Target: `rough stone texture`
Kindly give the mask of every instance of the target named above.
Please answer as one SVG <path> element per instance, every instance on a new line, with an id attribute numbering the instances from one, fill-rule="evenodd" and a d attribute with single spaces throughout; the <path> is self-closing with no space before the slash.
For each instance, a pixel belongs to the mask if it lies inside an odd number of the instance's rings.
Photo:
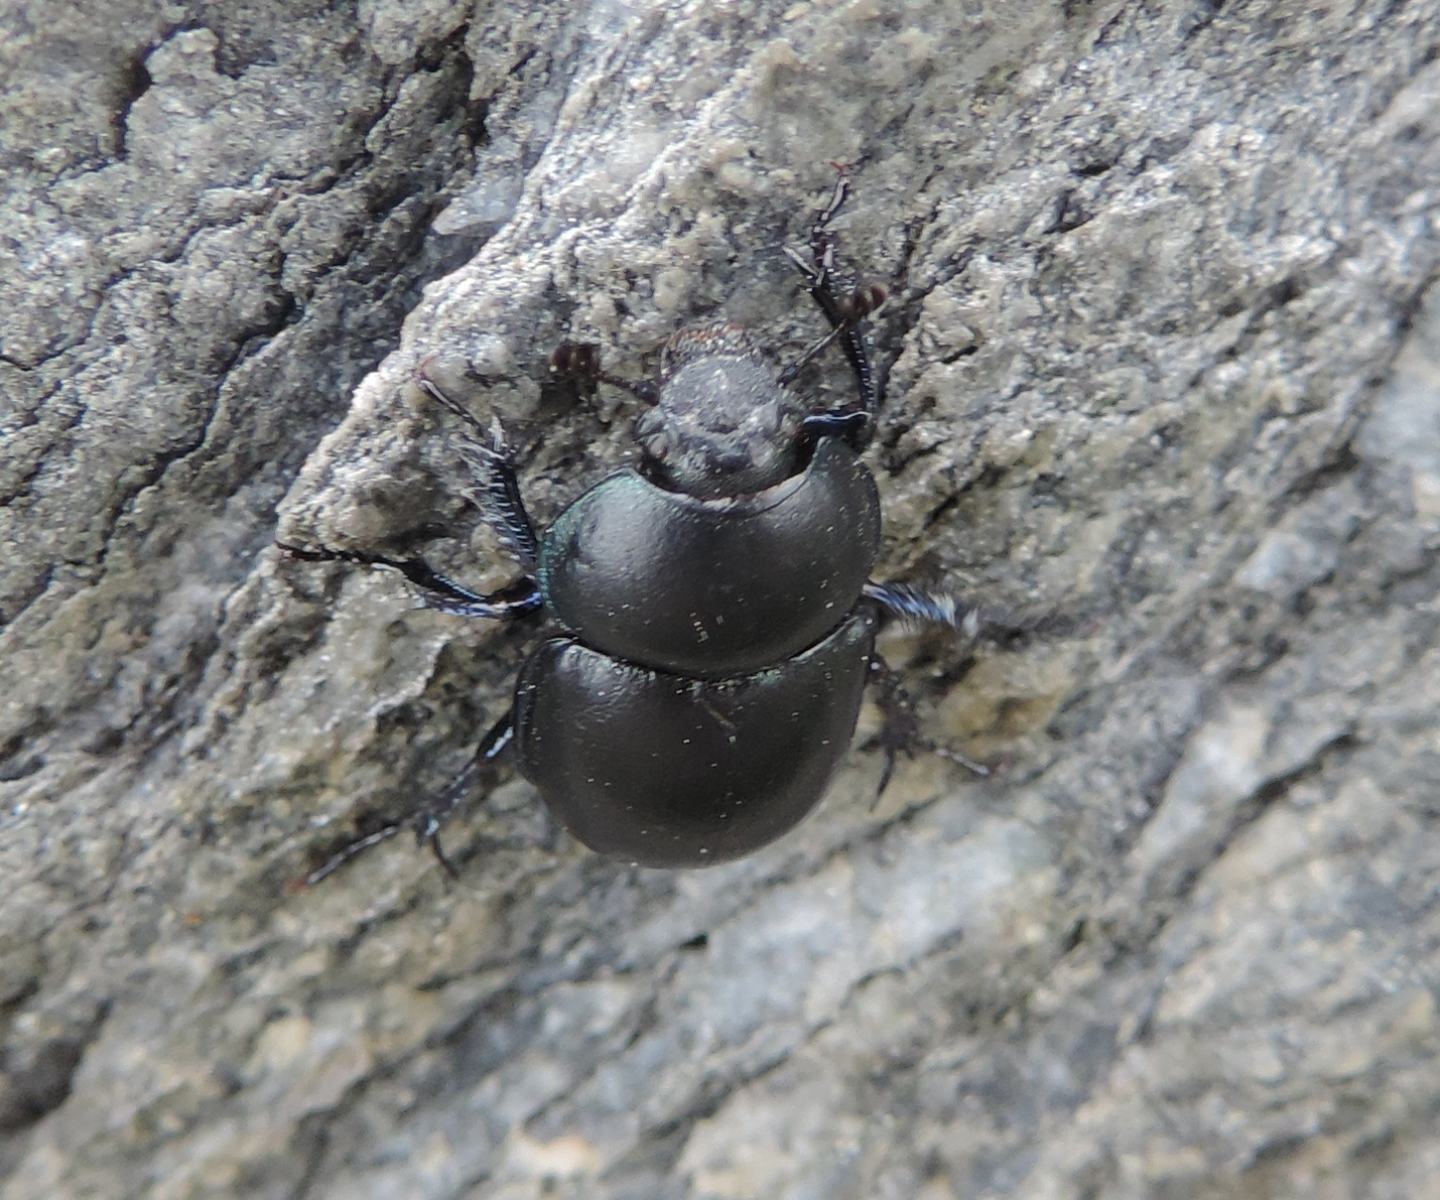
<path id="1" fill-rule="evenodd" d="M 469 4 L 457 0 L 164 6 L 112 0 L 0 11 L 4 188 L 0 241 L 0 671 L 0 1196 L 39 1197 L 950 1198 L 1405 1198 L 1436 1194 L 1440 1101 L 1440 649 L 1440 13 L 1422 1 L 906 4 Z M 850 257 L 894 292 L 875 327 L 888 398 L 875 465 L 888 500 L 885 575 L 951 583 L 1023 631 L 970 651 L 929 635 L 897 644 L 934 734 L 1010 765 L 983 785 L 938 759 L 916 759 L 872 810 L 877 761 L 857 751 L 819 817 L 762 856 L 704 873 L 637 872 L 584 855 L 512 780 L 450 829 L 458 885 L 398 840 L 300 896 L 284 889 L 316 850 L 444 785 L 503 696 L 525 638 L 420 611 L 393 576 L 277 561 L 273 535 L 418 549 L 483 585 L 506 577 L 439 423 L 408 383 L 426 353 L 477 412 L 504 415 L 524 447 L 526 492 L 542 517 L 626 454 L 630 405 L 606 391 L 593 402 L 546 381 L 545 355 L 566 336 L 597 340 L 617 370 L 641 362 L 679 324 L 722 312 L 765 331 L 781 360 L 819 328 L 778 251 L 829 185 L 829 159 L 859 164 L 843 234 Z M 805 382 L 838 395 L 844 369 L 828 361 Z"/>

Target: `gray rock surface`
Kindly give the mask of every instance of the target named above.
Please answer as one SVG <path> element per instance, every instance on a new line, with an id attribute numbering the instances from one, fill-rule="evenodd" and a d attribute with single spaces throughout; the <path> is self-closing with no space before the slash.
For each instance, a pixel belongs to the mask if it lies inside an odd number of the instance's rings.
<path id="1" fill-rule="evenodd" d="M 1440 1169 L 1440 648 L 1440 13 L 1420 0 L 1321 2 L 555 4 L 24 4 L 0 9 L 0 438 L 0 1197 L 75 1197 L 865 1198 L 1405 1198 L 1435 1195 Z M 874 463 L 888 501 L 883 575 L 952 584 L 1020 632 L 967 649 L 928 634 L 892 642 L 934 735 L 1009 765 L 983 784 L 937 758 L 910 761 L 875 808 L 876 758 L 855 751 L 819 817 L 759 857 L 703 873 L 640 872 L 592 858 L 549 824 L 526 784 L 510 779 L 449 829 L 459 883 L 399 839 L 298 896 L 284 885 L 351 830 L 442 788 L 504 696 L 525 637 L 421 611 L 393 575 L 279 561 L 273 536 L 425 552 L 482 586 L 506 577 L 444 429 L 410 383 L 424 355 L 477 413 L 500 413 L 523 445 L 525 492 L 542 518 L 627 454 L 632 404 L 604 388 L 592 403 L 547 380 L 545 357 L 565 337 L 598 341 L 615 369 L 634 369 L 680 324 L 723 313 L 763 331 L 782 361 L 819 328 L 781 254 L 831 182 L 830 160 L 855 164 L 844 248 L 893 294 L 874 328 L 888 396 Z M 837 360 L 806 376 L 816 393 L 846 387 Z"/>

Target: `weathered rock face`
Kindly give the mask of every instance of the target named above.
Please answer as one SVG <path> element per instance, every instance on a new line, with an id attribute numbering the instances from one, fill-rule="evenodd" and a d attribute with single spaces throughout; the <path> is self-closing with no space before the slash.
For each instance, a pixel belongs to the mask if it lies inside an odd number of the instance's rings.
<path id="1" fill-rule="evenodd" d="M 1440 13 L 1422 3 L 758 4 L 484 6 L 456 2 L 162 6 L 116 0 L 0 14 L 5 194 L 0 239 L 0 796 L 0 1196 L 41 1197 L 1025 1197 L 1419 1197 L 1439 1175 L 1440 792 Z M 425 354 L 477 414 L 499 413 L 524 445 L 523 487 L 542 520 L 628 453 L 631 404 L 550 385 L 544 359 L 563 338 L 591 339 L 623 371 L 687 321 L 725 315 L 763 331 L 780 363 L 820 330 L 781 254 L 831 184 L 830 160 L 855 164 L 843 248 L 893 295 L 874 323 L 887 400 L 874 464 L 887 500 L 884 576 L 952 585 L 1022 632 L 971 651 L 933 635 L 895 644 L 934 735 L 1009 766 L 984 784 L 939 759 L 914 760 L 872 809 L 878 762 L 857 750 L 819 816 L 765 854 L 705 873 L 638 872 L 590 857 L 550 826 L 527 785 L 510 779 L 449 828 L 457 885 L 398 840 L 300 896 L 284 890 L 314 850 L 442 788 L 504 699 L 526 636 L 420 611 L 392 575 L 279 561 L 272 537 L 417 551 L 483 587 L 507 578 L 444 429 L 409 386 Z M 837 396 L 847 381 L 837 355 L 804 381 Z"/>

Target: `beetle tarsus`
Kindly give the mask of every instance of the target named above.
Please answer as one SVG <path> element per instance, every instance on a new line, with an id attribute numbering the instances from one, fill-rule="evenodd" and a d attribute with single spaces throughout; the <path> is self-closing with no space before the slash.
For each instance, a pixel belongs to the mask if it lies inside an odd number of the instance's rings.
<path id="1" fill-rule="evenodd" d="M 408 822 L 397 822 L 383 826 L 378 830 L 346 845 L 317 868 L 291 882 L 286 889 L 292 892 L 304 891 L 318 884 L 354 858 L 402 832 L 407 826 Z"/>
<path id="2" fill-rule="evenodd" d="M 424 839 L 437 863 L 444 872 L 453 880 L 459 880 L 460 873 L 452 861 L 445 854 L 438 831 L 437 830 Z"/>
<path id="3" fill-rule="evenodd" d="M 787 386 L 797 378 L 804 367 L 840 336 L 843 327 L 836 326 L 809 346 L 779 373 L 777 380 L 781 386 Z"/>
<path id="4" fill-rule="evenodd" d="M 844 204 L 849 192 L 848 166 L 840 163 L 831 163 L 837 173 L 837 179 L 830 198 L 826 205 L 816 213 L 811 232 L 812 243 L 824 235 L 829 225 Z"/>

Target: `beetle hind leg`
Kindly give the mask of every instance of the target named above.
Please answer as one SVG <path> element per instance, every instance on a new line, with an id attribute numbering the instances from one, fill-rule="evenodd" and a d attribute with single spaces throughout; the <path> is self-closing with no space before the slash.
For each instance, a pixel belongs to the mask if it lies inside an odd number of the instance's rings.
<path id="1" fill-rule="evenodd" d="M 910 756 L 923 752 L 933 754 L 963 767 L 982 778 L 991 775 L 991 768 L 931 740 L 921 732 L 913 701 L 905 687 L 901 676 L 877 653 L 872 653 L 869 665 L 872 680 L 878 687 L 877 701 L 882 717 L 881 729 L 872 744 L 878 746 L 883 756 L 883 765 L 874 800 L 877 805 L 892 779 L 898 756 L 903 753 Z"/>
<path id="2" fill-rule="evenodd" d="M 489 729 L 479 745 L 476 755 L 438 797 L 402 819 L 389 822 L 374 831 L 343 846 L 317 867 L 289 884 L 291 891 L 302 891 L 314 886 L 363 853 L 401 833 L 413 830 L 418 843 L 428 845 L 441 868 L 452 878 L 458 877 L 458 870 L 444 852 L 440 839 L 440 830 L 470 795 L 487 783 L 492 783 L 495 764 L 514 739 L 514 715 L 512 707 Z"/>
<path id="3" fill-rule="evenodd" d="M 451 782 L 435 802 L 424 806 L 405 822 L 414 830 L 417 843 L 428 845 L 439 866 L 452 878 L 459 878 L 459 871 L 445 853 L 440 838 L 440 830 L 465 800 L 483 784 L 493 784 L 493 765 L 514 740 L 514 712 L 512 707 L 489 729 L 482 740 L 475 756 L 457 778 Z"/>

